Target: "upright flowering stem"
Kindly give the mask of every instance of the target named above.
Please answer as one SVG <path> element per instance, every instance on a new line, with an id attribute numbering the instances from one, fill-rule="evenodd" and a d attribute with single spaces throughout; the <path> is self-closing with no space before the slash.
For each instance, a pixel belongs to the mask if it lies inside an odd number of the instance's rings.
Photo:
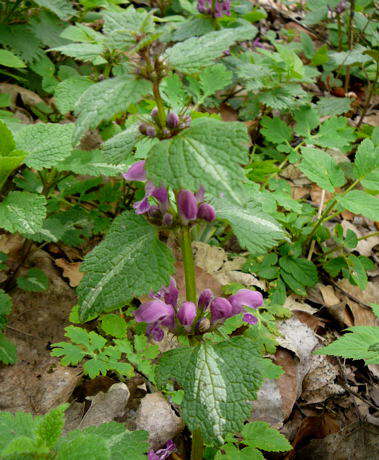
<path id="1" fill-rule="evenodd" d="M 184 224 L 181 228 L 181 247 L 183 260 L 185 280 L 186 290 L 186 300 L 197 304 L 196 280 L 195 275 L 195 266 L 191 243 L 192 243 L 190 226 Z M 191 460 L 202 460 L 203 456 L 204 446 L 202 436 L 200 430 L 193 430 L 192 435 Z"/>
<path id="2" fill-rule="evenodd" d="M 197 302 L 196 282 L 195 275 L 195 267 L 192 249 L 191 242 L 190 226 L 181 226 L 181 247 L 183 260 L 185 280 L 186 290 L 186 300 L 192 302 L 196 304 Z"/>

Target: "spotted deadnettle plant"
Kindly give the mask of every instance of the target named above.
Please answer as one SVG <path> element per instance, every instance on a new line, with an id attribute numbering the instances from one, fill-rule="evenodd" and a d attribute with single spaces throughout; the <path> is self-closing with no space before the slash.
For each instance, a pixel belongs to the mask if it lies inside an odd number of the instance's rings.
<path id="1" fill-rule="evenodd" d="M 255 313 L 264 300 L 259 292 L 242 289 L 228 297 L 217 297 L 210 288 L 198 293 L 192 239 L 198 231 L 233 231 L 242 249 L 262 255 L 286 237 L 280 225 L 264 212 L 246 184 L 243 166 L 249 163 L 248 152 L 250 141 L 246 126 L 239 122 L 225 122 L 187 107 L 187 97 L 170 99 L 168 90 L 173 81 L 184 88 L 189 77 L 200 74 L 221 59 L 225 50 L 238 51 L 235 44 L 255 39 L 256 29 L 248 24 L 210 32 L 202 36 L 189 38 L 172 46 L 159 40 L 153 15 L 130 6 L 126 11 L 128 24 L 133 31 L 130 36 L 118 26 L 126 21 L 124 13 L 113 12 L 106 16 L 105 22 L 116 44 L 124 43 L 123 53 L 129 57 L 125 72 L 90 86 L 78 102 L 78 116 L 73 138 L 76 145 L 86 131 L 115 116 L 129 106 L 139 107 L 143 98 L 154 99 L 155 108 L 147 115 L 141 115 L 138 124 L 128 124 L 126 129 L 105 142 L 102 149 L 112 162 L 120 164 L 131 159 L 135 150 L 145 158 L 132 164 L 123 176 L 126 181 L 143 182 L 145 196 L 133 205 L 134 210 L 126 210 L 116 217 L 103 241 L 86 256 L 81 268 L 85 274 L 78 290 L 80 321 L 88 321 L 102 313 L 130 306 L 133 299 L 140 298 L 150 292 L 150 298 L 134 310 L 133 316 L 139 327 L 135 329 L 127 308 L 124 312 L 129 334 L 138 336 L 145 322 L 147 335 L 157 342 L 162 341 L 166 329 L 177 335 L 179 346 L 160 355 L 155 371 L 154 382 L 158 388 L 170 391 L 177 386 L 183 390 L 181 414 L 192 434 L 192 460 L 202 460 L 204 444 L 221 446 L 227 434 L 239 432 L 251 414 L 250 402 L 254 400 L 264 379 L 278 377 L 280 372 L 274 364 L 262 357 L 259 343 L 252 338 L 261 326 Z M 198 11 L 216 18 L 230 14 L 230 0 L 198 0 Z M 185 291 L 180 293 L 173 278 L 176 269 L 174 252 L 167 243 L 168 236 L 178 250 L 184 271 Z M 173 446 L 169 445 L 159 451 L 149 453 L 150 459 L 164 458 Z M 117 339 L 118 347 L 127 347 L 125 340 Z M 246 324 L 243 328 L 236 315 L 240 315 Z M 235 323 L 237 329 L 235 334 L 228 336 Z"/>

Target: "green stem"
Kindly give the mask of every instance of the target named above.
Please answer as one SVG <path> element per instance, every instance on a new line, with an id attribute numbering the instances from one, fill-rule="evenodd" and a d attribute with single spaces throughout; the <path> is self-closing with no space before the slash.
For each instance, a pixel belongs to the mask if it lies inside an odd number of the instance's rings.
<path id="1" fill-rule="evenodd" d="M 357 128 L 359 128 L 362 123 L 365 116 L 369 107 L 370 103 L 374 93 L 375 88 L 379 78 L 379 61 L 377 61 L 376 72 L 374 79 L 370 86 L 369 93 L 368 93 L 364 108 L 363 109 L 359 120 L 357 124 Z"/>
<path id="2" fill-rule="evenodd" d="M 196 304 L 197 300 L 196 284 L 195 273 L 195 267 L 192 249 L 191 243 L 191 239 L 190 228 L 187 226 L 181 226 L 181 247 L 183 260 L 185 280 L 186 290 L 186 299 Z"/>
<path id="3" fill-rule="evenodd" d="M 318 228 L 325 220 L 329 220 L 329 217 L 331 218 L 334 217 L 340 213 L 340 212 L 333 214 L 332 216 L 327 217 L 337 203 L 337 199 L 333 198 L 325 209 L 321 216 L 320 217 L 315 223 L 313 228 L 311 232 L 307 237 L 307 241 L 310 241 L 312 239 Z M 358 185 L 362 178 L 359 178 L 350 185 L 340 196 L 344 196 L 345 195 L 350 191 L 357 185 Z"/>
<path id="4" fill-rule="evenodd" d="M 159 124 L 162 130 L 165 128 L 166 124 L 166 114 L 165 112 L 163 100 L 160 94 L 159 85 L 159 81 L 154 81 L 153 84 L 153 92 L 155 101 L 157 105 L 158 113 L 158 118 Z"/>
<path id="5" fill-rule="evenodd" d="M 192 434 L 192 443 L 191 456 L 191 460 L 202 460 L 203 458 L 204 447 L 203 440 L 200 430 L 194 430 Z"/>

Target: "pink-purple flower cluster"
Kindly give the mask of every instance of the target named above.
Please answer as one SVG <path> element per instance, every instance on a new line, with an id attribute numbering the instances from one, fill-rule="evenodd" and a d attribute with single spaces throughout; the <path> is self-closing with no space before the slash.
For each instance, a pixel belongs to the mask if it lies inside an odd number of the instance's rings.
<path id="1" fill-rule="evenodd" d="M 188 331 L 193 327 L 195 319 L 199 322 L 204 318 L 209 316 L 212 325 L 214 325 L 243 312 L 243 320 L 250 324 L 256 324 L 258 320 L 248 309 L 256 309 L 263 304 L 263 298 L 260 292 L 247 289 L 241 289 L 228 298 L 216 297 L 210 289 L 206 289 L 202 291 L 198 299 L 197 305 L 189 301 L 184 301 L 179 306 L 178 302 L 179 292 L 177 288 L 175 280 L 171 279 L 169 286 L 161 288 L 157 293 L 151 293 L 150 296 L 153 300 L 144 303 L 133 313 L 137 322 L 144 322 L 148 324 L 147 333 L 152 336 L 155 341 L 161 341 L 164 336 L 163 326 L 174 332 L 181 326 Z"/>
<path id="2" fill-rule="evenodd" d="M 176 134 L 180 131 L 184 129 L 189 127 L 191 123 L 191 117 L 188 115 L 179 115 L 172 111 L 168 111 L 166 118 L 166 126 L 160 133 L 160 138 L 168 138 Z M 139 131 L 144 135 L 150 137 L 156 137 L 159 130 L 158 109 L 154 108 L 151 112 L 151 122 L 144 122 L 139 125 Z"/>
<path id="3" fill-rule="evenodd" d="M 133 204 L 136 214 L 147 214 L 153 217 L 160 217 L 163 226 L 170 226 L 173 222 L 174 217 L 169 211 L 170 205 L 168 195 L 168 190 L 164 187 L 156 187 L 152 182 L 147 180 L 145 168 L 145 161 L 141 160 L 131 165 L 127 172 L 123 174 L 124 179 L 131 181 L 138 181 L 145 182 L 145 194 L 143 199 Z M 202 187 L 196 194 L 188 190 L 181 190 L 178 194 L 178 213 L 182 223 L 186 225 L 190 222 L 198 219 L 202 219 L 208 222 L 212 222 L 216 217 L 214 207 L 204 202 L 204 196 L 205 192 Z M 155 200 L 155 204 L 151 203 Z"/>
<path id="4" fill-rule="evenodd" d="M 214 2 L 211 0 L 198 0 L 197 5 L 197 9 L 201 14 L 208 15 L 214 17 L 230 16 L 231 12 L 231 0 L 221 0 L 223 1 L 215 0 Z"/>

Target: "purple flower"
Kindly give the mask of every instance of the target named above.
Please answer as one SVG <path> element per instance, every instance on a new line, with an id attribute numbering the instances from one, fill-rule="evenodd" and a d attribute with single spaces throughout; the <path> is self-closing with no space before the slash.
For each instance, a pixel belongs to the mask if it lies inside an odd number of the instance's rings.
<path id="1" fill-rule="evenodd" d="M 184 220 L 195 220 L 197 216 L 197 201 L 195 195 L 191 191 L 187 190 L 181 190 L 178 195 L 178 207 L 179 213 Z"/>
<path id="2" fill-rule="evenodd" d="M 156 107 L 154 108 L 153 108 L 151 112 L 151 116 L 153 119 L 157 118 L 158 114 L 158 108 Z"/>
<path id="3" fill-rule="evenodd" d="M 232 306 L 228 300 L 224 298 L 218 297 L 214 299 L 213 299 L 210 306 L 211 316 L 212 322 L 216 321 L 220 319 L 224 319 L 229 317 L 233 315 L 232 312 Z"/>
<path id="4" fill-rule="evenodd" d="M 135 209 L 136 214 L 144 214 L 151 210 L 151 206 L 148 199 L 148 196 L 144 195 L 146 196 L 140 201 L 136 202 L 133 204 L 133 208 Z"/>
<path id="5" fill-rule="evenodd" d="M 177 127 L 179 123 L 179 119 L 178 115 L 174 112 L 170 111 L 167 115 L 166 123 L 168 127 L 168 128 L 173 129 Z"/>
<path id="6" fill-rule="evenodd" d="M 257 308 L 263 305 L 263 298 L 261 293 L 257 291 L 252 291 L 248 289 L 241 289 L 235 293 L 237 294 L 232 295 L 228 299 L 232 306 L 232 313 L 233 315 L 241 313 L 244 310 L 243 307 Z"/>
<path id="7" fill-rule="evenodd" d="M 167 327 L 172 327 L 174 322 L 174 310 L 173 306 L 166 303 L 160 300 L 154 300 L 147 302 L 143 303 L 134 313 L 135 318 L 137 322 L 142 322 L 166 325 Z"/>
<path id="8" fill-rule="evenodd" d="M 156 324 L 152 324 L 147 327 L 147 335 L 151 335 L 156 342 L 159 342 L 163 340 L 164 336 L 164 331 Z"/>
<path id="9" fill-rule="evenodd" d="M 206 310 L 214 296 L 214 295 L 211 289 L 204 289 L 200 294 L 198 301 L 198 305 L 200 309 Z"/>
<path id="10" fill-rule="evenodd" d="M 156 135 L 156 131 L 155 127 L 151 126 L 147 126 L 146 129 L 146 135 L 149 137 L 155 137 Z"/>
<path id="11" fill-rule="evenodd" d="M 127 180 L 134 181 L 145 181 L 146 179 L 146 173 L 144 168 L 145 166 L 145 161 L 143 160 L 137 162 L 130 166 L 127 172 L 123 173 L 123 177 Z"/>
<path id="12" fill-rule="evenodd" d="M 197 313 L 197 309 L 195 304 L 193 302 L 187 301 L 182 303 L 182 305 L 179 310 L 177 316 L 182 325 L 186 326 L 190 326 L 193 322 L 195 318 Z"/>
<path id="13" fill-rule="evenodd" d="M 168 458 L 176 449 L 176 447 L 173 441 L 169 440 L 166 444 L 165 447 L 156 451 L 150 450 L 148 453 L 148 460 L 164 460 Z"/>
<path id="14" fill-rule="evenodd" d="M 253 325 L 257 324 L 258 320 L 255 316 L 249 313 L 245 313 L 243 316 L 243 321 L 244 321 L 252 325 Z"/>
<path id="15" fill-rule="evenodd" d="M 162 292 L 164 300 L 166 303 L 170 304 L 175 307 L 177 304 L 179 292 L 177 288 L 176 281 L 172 278 L 171 278 L 169 286 L 164 288 L 159 291 Z"/>
<path id="16" fill-rule="evenodd" d="M 216 214 L 214 208 L 210 205 L 206 203 L 203 203 L 199 206 L 197 214 L 197 218 L 207 220 L 205 221 L 211 222 L 216 219 Z"/>

